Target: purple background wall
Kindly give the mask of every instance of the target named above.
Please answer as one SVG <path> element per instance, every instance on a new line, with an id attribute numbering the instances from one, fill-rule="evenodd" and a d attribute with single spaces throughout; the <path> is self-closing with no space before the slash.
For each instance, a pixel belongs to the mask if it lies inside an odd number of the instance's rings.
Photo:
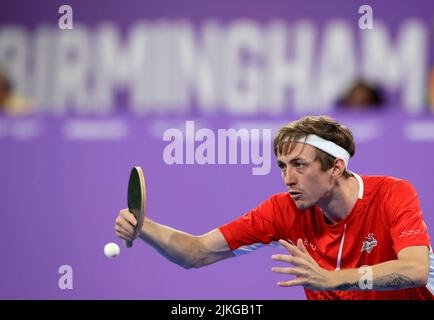
<path id="1" fill-rule="evenodd" d="M 118 116 L 117 120 L 125 122 L 130 128 L 127 139 L 116 142 L 87 142 L 69 141 L 60 134 L 62 125 L 69 119 L 37 118 L 42 133 L 38 139 L 17 141 L 8 136 L 1 140 L 2 164 L 0 171 L 2 190 L 0 206 L 1 236 L 1 298 L 37 298 L 48 299 L 93 298 L 172 299 L 296 299 L 305 297 L 301 289 L 284 289 L 276 287 L 277 276 L 269 272 L 272 265 L 270 256 L 278 249 L 266 248 L 253 254 L 229 260 L 198 270 L 185 270 L 166 261 L 145 244 L 137 242 L 132 250 L 122 249 L 120 256 L 115 259 L 106 259 L 102 250 L 105 243 L 112 241 L 122 244 L 114 235 L 114 221 L 118 210 L 126 205 L 125 197 L 128 174 L 131 167 L 138 164 L 144 168 L 148 187 L 148 216 L 162 223 L 196 234 L 202 234 L 244 213 L 272 194 L 285 190 L 277 169 L 273 167 L 269 175 L 252 177 L 250 165 L 201 166 L 197 165 L 167 166 L 162 160 L 162 153 L 165 143 L 152 137 L 151 129 L 156 120 L 140 119 Z M 403 116 L 386 114 L 351 117 L 336 116 L 351 127 L 361 122 L 372 123 L 383 131 L 381 137 L 358 145 L 356 155 L 350 166 L 354 171 L 363 174 L 391 175 L 407 179 L 414 184 L 418 191 L 430 233 L 434 232 L 432 185 L 434 148 L 432 143 L 407 143 L 403 137 L 403 130 L 410 120 Z M 61 291 L 58 287 L 58 267 L 69 264 L 74 270 L 74 289 Z M 2 127 L 10 127 L 25 119 L 2 118 Z M 218 127 L 231 127 L 232 119 L 221 119 Z M 294 119 L 289 116 L 284 121 Z"/>
<path id="2" fill-rule="evenodd" d="M 167 166 L 161 157 L 166 143 L 162 141 L 161 128 L 169 128 L 189 120 L 203 121 L 211 129 L 234 127 L 235 122 L 265 120 L 277 127 L 299 116 L 288 113 L 277 118 L 197 118 L 193 116 L 180 118 L 148 117 L 134 117 L 128 114 L 118 114 L 91 120 L 104 121 L 114 120 L 127 127 L 126 136 L 118 141 L 78 141 L 65 138 L 62 129 L 76 118 L 46 116 L 0 117 L 0 148 L 1 152 L 0 181 L 1 192 L 0 209 L 0 299 L 305 299 L 302 288 L 281 289 L 275 286 L 280 277 L 271 273 L 271 255 L 279 249 L 265 248 L 253 254 L 229 260 L 198 270 L 185 270 L 165 260 L 150 247 L 137 241 L 132 250 L 126 250 L 114 234 L 114 220 L 119 209 L 126 207 L 126 189 L 129 170 L 134 164 L 144 167 L 148 188 L 148 215 L 159 222 L 195 234 L 202 234 L 246 212 L 274 193 L 286 190 L 275 167 L 268 176 L 253 176 L 249 165 L 202 166 L 198 165 Z M 408 136 L 409 127 L 434 121 L 432 114 L 413 117 L 397 112 L 374 113 L 332 114 L 356 131 L 357 151 L 350 168 L 359 174 L 390 175 L 410 180 L 418 191 L 430 234 L 434 235 L 434 200 L 432 193 L 434 141 L 411 141 Z M 359 1 L 328 2 L 320 7 L 303 1 L 260 1 L 210 2 L 205 5 L 202 1 L 130 1 L 110 1 L 110 5 L 73 1 L 75 18 L 91 25 L 107 18 L 126 28 L 134 19 L 150 19 L 163 16 L 170 18 L 184 16 L 198 22 L 205 17 L 217 17 L 223 20 L 246 16 L 261 20 L 276 17 L 290 19 L 307 16 L 321 23 L 330 17 L 344 17 L 356 20 L 358 16 L 356 8 L 363 3 Z M 14 1 L 0 4 L 0 22 L 17 22 L 30 28 L 42 22 L 57 21 L 57 8 L 63 1 L 28 2 Z M 429 22 L 432 17 L 432 4 L 428 1 L 408 1 L 403 4 L 375 2 L 375 12 L 393 26 L 406 16 L 415 15 Z M 74 290 L 60 290 L 58 286 L 58 267 L 69 264 L 74 270 Z M 115 259 L 106 259 L 102 247 L 111 240 L 121 245 L 121 255 Z M 25 140 L 19 132 L 24 123 L 34 129 L 35 137 Z M 376 132 L 369 136 L 360 126 L 370 128 Z"/>

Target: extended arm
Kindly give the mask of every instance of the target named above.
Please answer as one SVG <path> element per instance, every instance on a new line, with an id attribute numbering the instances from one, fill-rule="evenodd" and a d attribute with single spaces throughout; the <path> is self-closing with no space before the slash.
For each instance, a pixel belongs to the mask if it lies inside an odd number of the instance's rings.
<path id="1" fill-rule="evenodd" d="M 336 286 L 336 290 L 358 290 L 362 286 L 366 289 L 370 289 L 362 284 L 366 279 L 369 283 L 367 276 L 372 276 L 372 289 L 381 291 L 384 290 L 393 290 L 417 287 L 422 287 L 427 284 L 429 268 L 429 261 L 428 248 L 424 246 L 414 246 L 402 249 L 398 254 L 398 259 L 389 261 L 371 266 L 370 270 L 365 268 L 362 270 L 354 269 L 343 270 L 335 274 Z"/>
<path id="2" fill-rule="evenodd" d="M 138 234 L 134 234 L 134 227 L 137 222 L 133 215 L 129 213 L 128 208 L 120 211 L 118 218 L 116 220 L 116 234 L 121 238 L 127 240 L 131 240 L 138 236 L 145 242 L 151 245 L 161 254 L 169 260 L 185 268 L 197 268 L 234 256 L 222 234 L 217 228 L 201 236 L 195 236 L 157 223 L 147 218 L 145 218 Z"/>
<path id="3" fill-rule="evenodd" d="M 424 246 L 419 246 L 407 247 L 401 250 L 398 254 L 398 259 L 366 267 L 355 269 L 349 269 L 337 271 L 329 271 L 321 268 L 309 254 L 300 239 L 296 247 L 285 241 L 281 240 L 280 243 L 287 248 L 291 255 L 274 255 L 273 259 L 279 261 L 288 262 L 294 265 L 294 268 L 282 267 L 273 268 L 274 272 L 286 274 L 295 275 L 297 278 L 287 281 L 279 282 L 278 286 L 294 286 L 301 285 L 312 290 L 394 290 L 417 287 L 422 287 L 426 285 L 428 279 L 429 265 L 429 255 L 428 248 Z"/>

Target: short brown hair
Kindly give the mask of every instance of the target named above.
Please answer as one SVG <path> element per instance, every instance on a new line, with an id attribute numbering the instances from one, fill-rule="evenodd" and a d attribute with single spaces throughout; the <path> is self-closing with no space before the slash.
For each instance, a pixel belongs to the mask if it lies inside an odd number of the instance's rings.
<path id="1" fill-rule="evenodd" d="M 350 130 L 346 127 L 340 124 L 335 120 L 328 116 L 307 116 L 292 122 L 280 128 L 274 140 L 274 152 L 277 157 L 285 149 L 289 147 L 285 152 L 290 152 L 293 147 L 291 143 L 293 141 L 311 134 L 317 135 L 322 138 L 333 142 L 348 151 L 351 158 L 355 153 L 355 145 L 353 136 Z M 316 160 L 319 160 L 323 171 L 330 169 L 333 165 L 335 158 L 332 156 L 316 148 Z M 353 175 L 346 169 L 342 175 L 347 178 Z"/>

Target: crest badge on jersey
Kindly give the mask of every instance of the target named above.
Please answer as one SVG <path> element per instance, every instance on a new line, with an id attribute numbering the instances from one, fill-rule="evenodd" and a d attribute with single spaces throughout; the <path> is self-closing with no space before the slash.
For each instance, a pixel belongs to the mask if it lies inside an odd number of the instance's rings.
<path id="1" fill-rule="evenodd" d="M 371 253 L 371 252 L 376 245 L 377 247 L 378 241 L 374 238 L 374 234 L 373 233 L 369 233 L 367 237 L 364 238 L 367 239 L 363 242 L 361 252 L 366 251 L 367 253 Z"/>

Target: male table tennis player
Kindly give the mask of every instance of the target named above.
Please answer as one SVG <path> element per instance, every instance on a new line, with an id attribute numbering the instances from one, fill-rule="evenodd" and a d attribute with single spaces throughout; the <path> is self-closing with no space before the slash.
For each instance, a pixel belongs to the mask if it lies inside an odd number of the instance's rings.
<path id="1" fill-rule="evenodd" d="M 360 176 L 348 170 L 348 162 L 355 152 L 355 145 L 351 131 L 328 116 L 308 116 L 293 122 L 281 128 L 274 140 L 274 150 L 287 192 L 275 194 L 247 213 L 231 222 L 200 236 L 194 236 L 159 224 L 146 218 L 137 235 L 132 231 L 136 221 L 127 209 L 121 210 L 116 221 L 116 234 L 123 239 L 131 240 L 138 236 L 156 249 L 169 260 L 186 268 L 198 268 L 231 257 L 250 252 L 264 245 L 279 242 L 287 249 L 289 254 L 276 254 L 271 258 L 284 263 L 272 270 L 282 274 L 283 279 L 278 286 L 303 286 L 308 299 L 433 299 L 434 287 L 434 259 L 426 226 L 423 219 L 417 193 L 408 181 L 385 176 Z M 368 281 L 359 284 L 361 277 L 367 274 L 366 266 L 370 267 L 371 286 Z"/>

